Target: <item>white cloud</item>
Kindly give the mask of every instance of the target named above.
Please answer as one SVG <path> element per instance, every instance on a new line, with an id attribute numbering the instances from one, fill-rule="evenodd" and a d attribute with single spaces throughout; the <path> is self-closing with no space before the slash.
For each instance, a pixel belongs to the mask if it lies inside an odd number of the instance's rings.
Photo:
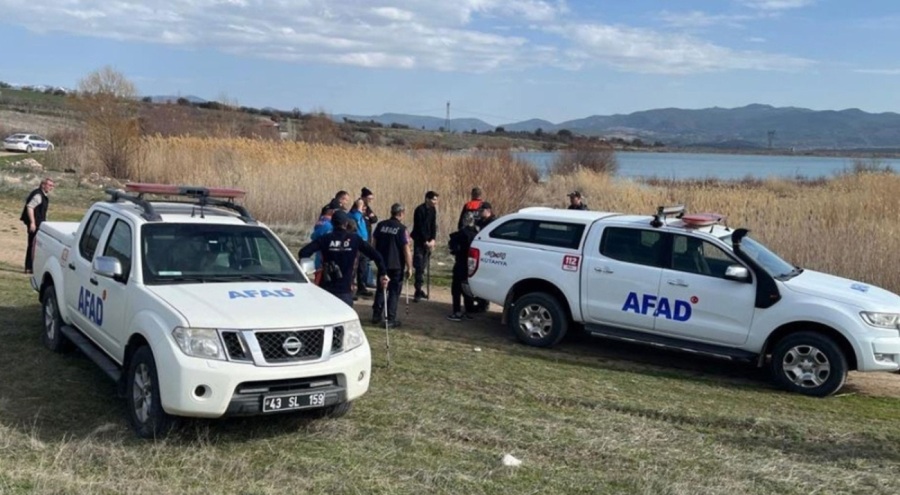
<path id="1" fill-rule="evenodd" d="M 548 66 L 573 70 L 586 65 L 610 65 L 626 71 L 661 73 L 684 73 L 732 69 L 795 70 L 810 66 L 811 61 L 786 55 L 734 50 L 685 35 L 663 33 L 651 30 L 572 20 L 577 16 L 564 0 L 323 0 L 173 0 L 148 2 L 144 0 L 42 0 L 41 16 L 35 16 L 31 0 L 0 0 L 4 21 L 26 26 L 38 32 L 57 31 L 94 37 L 217 49 L 226 53 L 278 60 L 388 68 L 478 72 L 536 66 Z M 713 22 L 739 22 L 741 16 L 712 16 L 698 12 L 685 15 L 670 14 L 671 22 L 684 27 Z M 765 10 L 767 4 L 801 4 L 807 0 L 743 0 Z"/>
<path id="2" fill-rule="evenodd" d="M 680 74 L 738 69 L 791 71 L 803 69 L 814 64 L 811 60 L 777 54 L 770 54 L 753 51 L 737 51 L 685 35 L 671 35 L 643 29 L 603 25 L 580 24 L 569 27 L 564 34 L 570 37 L 578 47 L 572 53 L 573 58 L 586 62 L 603 62 L 624 70 L 648 73 Z"/>
<path id="3" fill-rule="evenodd" d="M 815 0 L 739 0 L 739 3 L 750 8 L 765 11 L 780 11 L 800 8 L 812 5 L 817 1 Z"/>
<path id="4" fill-rule="evenodd" d="M 672 27 L 679 28 L 700 28 L 721 25 L 725 25 L 733 27 L 742 27 L 744 22 L 756 18 L 753 16 L 745 15 L 711 14 L 700 11 L 683 12 L 683 13 L 663 11 L 659 16 L 665 23 Z"/>
<path id="5" fill-rule="evenodd" d="M 900 75 L 900 69 L 857 69 L 853 72 L 865 74 L 882 75 Z"/>

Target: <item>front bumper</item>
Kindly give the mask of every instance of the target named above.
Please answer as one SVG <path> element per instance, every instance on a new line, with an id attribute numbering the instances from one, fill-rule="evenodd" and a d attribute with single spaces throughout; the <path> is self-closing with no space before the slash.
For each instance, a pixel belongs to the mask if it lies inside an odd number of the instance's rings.
<path id="1" fill-rule="evenodd" d="M 10 143 L 4 142 L 4 149 L 7 151 L 27 151 L 27 143 Z"/>
<path id="2" fill-rule="evenodd" d="M 226 415 L 249 415 L 261 413 L 263 396 L 272 395 L 284 395 L 314 391 L 326 393 L 324 407 L 357 399 L 368 390 L 371 372 L 371 351 L 366 341 L 361 347 L 331 356 L 327 360 L 315 363 L 267 367 L 250 364 L 201 359 L 186 356 L 171 345 L 154 346 L 154 355 L 156 359 L 162 407 L 167 413 L 178 416 L 216 418 Z"/>
<path id="3" fill-rule="evenodd" d="M 897 371 L 900 367 L 900 337 L 893 337 L 889 338 L 874 338 L 868 341 L 865 350 L 863 358 L 863 362 L 858 363 L 858 369 L 861 371 Z"/>

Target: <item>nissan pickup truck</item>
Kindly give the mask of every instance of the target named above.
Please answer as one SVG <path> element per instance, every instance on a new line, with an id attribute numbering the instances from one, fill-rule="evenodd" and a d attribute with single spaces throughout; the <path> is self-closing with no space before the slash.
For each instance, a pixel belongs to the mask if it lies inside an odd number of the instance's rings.
<path id="1" fill-rule="evenodd" d="M 748 234 L 748 229 L 730 229 L 719 214 L 686 214 L 683 206 L 659 207 L 655 215 L 632 215 L 608 212 L 526 208 L 496 220 L 478 234 L 470 247 L 467 293 L 503 305 L 503 320 L 520 341 L 530 345 L 549 347 L 559 342 L 571 326 L 594 335 L 769 366 L 776 384 L 792 392 L 821 397 L 835 393 L 844 385 L 848 370 L 894 372 L 900 367 L 900 296 L 872 285 L 793 266 Z"/>
<path id="2" fill-rule="evenodd" d="M 241 190 L 131 183 L 122 190 L 107 190 L 110 199 L 92 204 L 80 222 L 43 222 L 37 235 L 32 287 L 38 292 L 43 314 L 42 341 L 51 351 L 60 352 L 76 346 L 118 384 L 119 394 L 126 399 L 128 420 L 139 437 L 162 437 L 170 431 L 177 417 L 219 418 L 224 416 L 268 414 L 306 410 L 321 416 L 340 417 L 368 390 L 371 367 L 370 348 L 355 310 L 310 282 L 303 269 L 276 235 L 234 200 L 245 195 Z"/>

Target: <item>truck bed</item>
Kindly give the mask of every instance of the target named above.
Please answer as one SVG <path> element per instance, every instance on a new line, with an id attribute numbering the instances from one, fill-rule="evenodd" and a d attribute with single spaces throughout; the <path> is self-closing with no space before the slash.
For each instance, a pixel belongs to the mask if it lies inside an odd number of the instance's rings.
<path id="1" fill-rule="evenodd" d="M 74 241 L 74 237 L 79 226 L 79 222 L 45 222 L 41 224 L 41 230 L 47 233 L 51 237 L 66 246 L 72 247 Z"/>

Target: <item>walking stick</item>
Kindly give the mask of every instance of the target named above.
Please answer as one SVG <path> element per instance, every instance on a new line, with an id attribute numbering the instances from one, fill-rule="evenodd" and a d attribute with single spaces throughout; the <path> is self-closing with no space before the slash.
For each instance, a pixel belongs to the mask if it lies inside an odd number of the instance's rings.
<path id="1" fill-rule="evenodd" d="M 427 299 L 430 300 L 430 290 L 431 286 L 430 282 L 431 268 L 431 251 L 429 250 L 426 255 L 427 257 L 426 263 L 427 289 Z"/>
<path id="2" fill-rule="evenodd" d="M 383 301 L 383 313 L 385 325 L 386 337 L 386 346 L 388 362 L 388 366 L 391 367 L 390 337 L 389 329 L 388 312 L 387 284 L 384 284 L 382 289 L 384 298 Z"/>
<path id="3" fill-rule="evenodd" d="M 405 279 L 405 312 L 407 318 L 409 315 L 409 279 L 407 276 Z"/>

